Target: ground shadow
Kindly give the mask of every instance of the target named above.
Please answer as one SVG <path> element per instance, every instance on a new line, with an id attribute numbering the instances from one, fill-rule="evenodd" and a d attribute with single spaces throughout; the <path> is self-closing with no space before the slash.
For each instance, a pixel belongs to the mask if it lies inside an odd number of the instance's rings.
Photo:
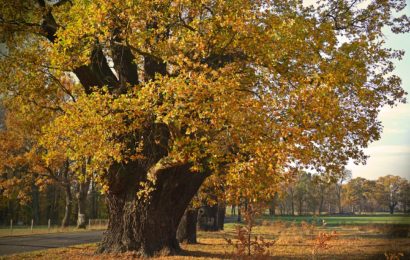
<path id="1" fill-rule="evenodd" d="M 232 259 L 232 255 L 228 253 L 224 254 L 225 253 L 215 253 L 203 251 L 195 250 L 188 250 L 184 249 L 178 254 L 182 256 L 198 257 L 211 258 L 228 259 Z"/>

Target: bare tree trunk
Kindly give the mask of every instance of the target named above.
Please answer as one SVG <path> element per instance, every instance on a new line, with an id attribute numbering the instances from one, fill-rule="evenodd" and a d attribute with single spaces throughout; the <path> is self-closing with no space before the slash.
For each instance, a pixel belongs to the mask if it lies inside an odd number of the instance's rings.
<path id="1" fill-rule="evenodd" d="M 38 224 L 40 220 L 40 205 L 39 190 L 37 186 L 33 185 L 32 188 L 32 218 L 34 221 L 34 222 Z"/>
<path id="2" fill-rule="evenodd" d="M 67 183 L 67 184 L 64 185 L 65 199 L 65 210 L 64 215 L 61 226 L 64 228 L 64 227 L 68 227 L 70 224 L 70 219 L 72 208 L 72 200 L 71 185 Z"/>
<path id="3" fill-rule="evenodd" d="M 78 206 L 77 224 L 77 228 L 80 228 L 85 229 L 86 227 L 86 213 L 87 199 L 87 195 L 89 188 L 90 184 L 90 180 L 85 181 L 87 182 L 77 184 L 79 185 L 77 194 Z"/>
<path id="4" fill-rule="evenodd" d="M 206 231 L 217 231 L 218 229 L 218 205 L 214 205 L 210 206 L 208 205 L 204 205 L 199 209 L 198 220 L 198 226 L 199 230 Z"/>
<path id="5" fill-rule="evenodd" d="M 321 215 L 321 213 L 323 210 L 324 196 L 323 191 L 321 194 L 319 206 L 318 211 L 318 215 Z"/>
<path id="6" fill-rule="evenodd" d="M 231 205 L 231 216 L 235 216 L 236 214 L 236 206 L 235 205 Z"/>
<path id="7" fill-rule="evenodd" d="M 96 190 L 96 185 L 94 180 L 92 180 L 91 182 L 90 203 L 91 203 L 90 208 L 90 218 L 98 218 L 98 210 L 99 212 L 98 203 L 98 193 Z"/>
<path id="8" fill-rule="evenodd" d="M 293 217 L 295 214 L 294 199 L 294 194 L 293 189 L 290 190 L 291 198 L 291 213 Z"/>
<path id="9" fill-rule="evenodd" d="M 196 209 L 188 208 L 185 212 L 179 224 L 177 232 L 177 239 L 180 243 L 185 242 L 189 244 L 193 244 L 197 243 L 197 223 L 198 209 Z"/>
<path id="10" fill-rule="evenodd" d="M 394 214 L 394 210 L 396 205 L 394 204 L 389 204 L 389 212 L 390 214 Z"/>
<path id="11" fill-rule="evenodd" d="M 217 219 L 216 217 L 217 222 L 217 226 L 218 230 L 223 230 L 224 228 L 225 215 L 226 211 L 226 207 L 224 202 L 219 202 L 218 204 L 217 217 L 216 215 Z"/>

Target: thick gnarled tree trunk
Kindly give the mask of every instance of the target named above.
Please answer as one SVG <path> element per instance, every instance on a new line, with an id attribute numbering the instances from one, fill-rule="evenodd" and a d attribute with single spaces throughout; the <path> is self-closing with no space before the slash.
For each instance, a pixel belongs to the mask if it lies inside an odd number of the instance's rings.
<path id="1" fill-rule="evenodd" d="M 143 173 L 133 173 L 131 169 L 126 174 L 120 175 L 116 175 L 116 183 L 112 183 L 111 187 L 114 187 L 108 192 L 107 199 L 109 211 L 109 224 L 99 248 L 98 252 L 115 252 L 136 251 L 142 256 L 151 256 L 158 253 L 169 254 L 177 253 L 180 249 L 176 236 L 178 225 L 189 203 L 207 176 L 203 173 L 192 173 L 189 171 L 190 165 L 185 165 L 167 169 L 158 174 L 153 191 L 148 196 L 138 197 L 137 193 L 142 189 L 135 179 L 144 175 Z M 133 169 L 138 171 L 138 167 Z"/>

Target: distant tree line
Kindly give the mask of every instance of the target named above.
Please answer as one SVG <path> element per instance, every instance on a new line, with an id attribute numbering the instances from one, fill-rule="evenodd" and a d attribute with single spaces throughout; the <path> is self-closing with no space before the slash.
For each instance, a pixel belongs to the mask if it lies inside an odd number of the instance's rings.
<path id="1" fill-rule="evenodd" d="M 94 182 L 89 182 L 87 191 L 84 198 L 81 194 L 80 183 L 70 183 L 67 192 L 67 187 L 58 183 L 52 183 L 40 189 L 35 185 L 32 186 L 31 191 L 23 202 L 19 197 L 19 193 L 16 192 L 10 196 L 3 196 L 0 188 L 0 225 L 9 225 L 11 218 L 16 225 L 28 225 L 33 220 L 35 225 L 47 225 L 49 219 L 52 225 L 59 225 L 63 226 L 76 225 L 81 228 L 84 228 L 89 218 L 94 219 L 107 218 L 107 211 L 105 203 L 105 196 L 101 194 L 96 187 Z M 3 177 L 7 174 L 3 173 Z"/>
<path id="2" fill-rule="evenodd" d="M 410 184 L 407 179 L 397 176 L 389 175 L 381 177 L 376 180 L 369 180 L 361 177 L 357 177 L 352 179 L 350 171 L 346 171 L 336 180 L 331 181 L 329 180 L 325 181 L 321 176 L 307 173 L 302 173 L 297 176 L 296 181 L 283 187 L 284 192 L 276 196 L 269 206 L 269 211 L 271 215 L 276 214 L 288 215 L 327 214 L 356 214 L 380 212 L 388 212 L 393 215 L 397 211 L 406 213 L 410 212 Z"/>

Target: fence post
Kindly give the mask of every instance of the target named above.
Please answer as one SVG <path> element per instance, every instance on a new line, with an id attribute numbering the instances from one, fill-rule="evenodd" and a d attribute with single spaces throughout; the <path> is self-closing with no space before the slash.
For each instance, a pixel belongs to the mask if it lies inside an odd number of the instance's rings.
<path id="1" fill-rule="evenodd" d="M 34 220 L 32 218 L 31 223 L 31 233 L 33 233 L 33 228 Z"/>
<path id="2" fill-rule="evenodd" d="M 13 232 L 13 219 L 11 219 L 10 222 L 10 231 L 12 235 Z"/>
<path id="3" fill-rule="evenodd" d="M 48 219 L 48 232 L 50 232 L 50 219 Z"/>
<path id="4" fill-rule="evenodd" d="M 90 231 L 91 229 L 91 220 L 90 218 L 88 222 L 89 222 L 88 225 L 89 223 L 88 227 Z"/>

